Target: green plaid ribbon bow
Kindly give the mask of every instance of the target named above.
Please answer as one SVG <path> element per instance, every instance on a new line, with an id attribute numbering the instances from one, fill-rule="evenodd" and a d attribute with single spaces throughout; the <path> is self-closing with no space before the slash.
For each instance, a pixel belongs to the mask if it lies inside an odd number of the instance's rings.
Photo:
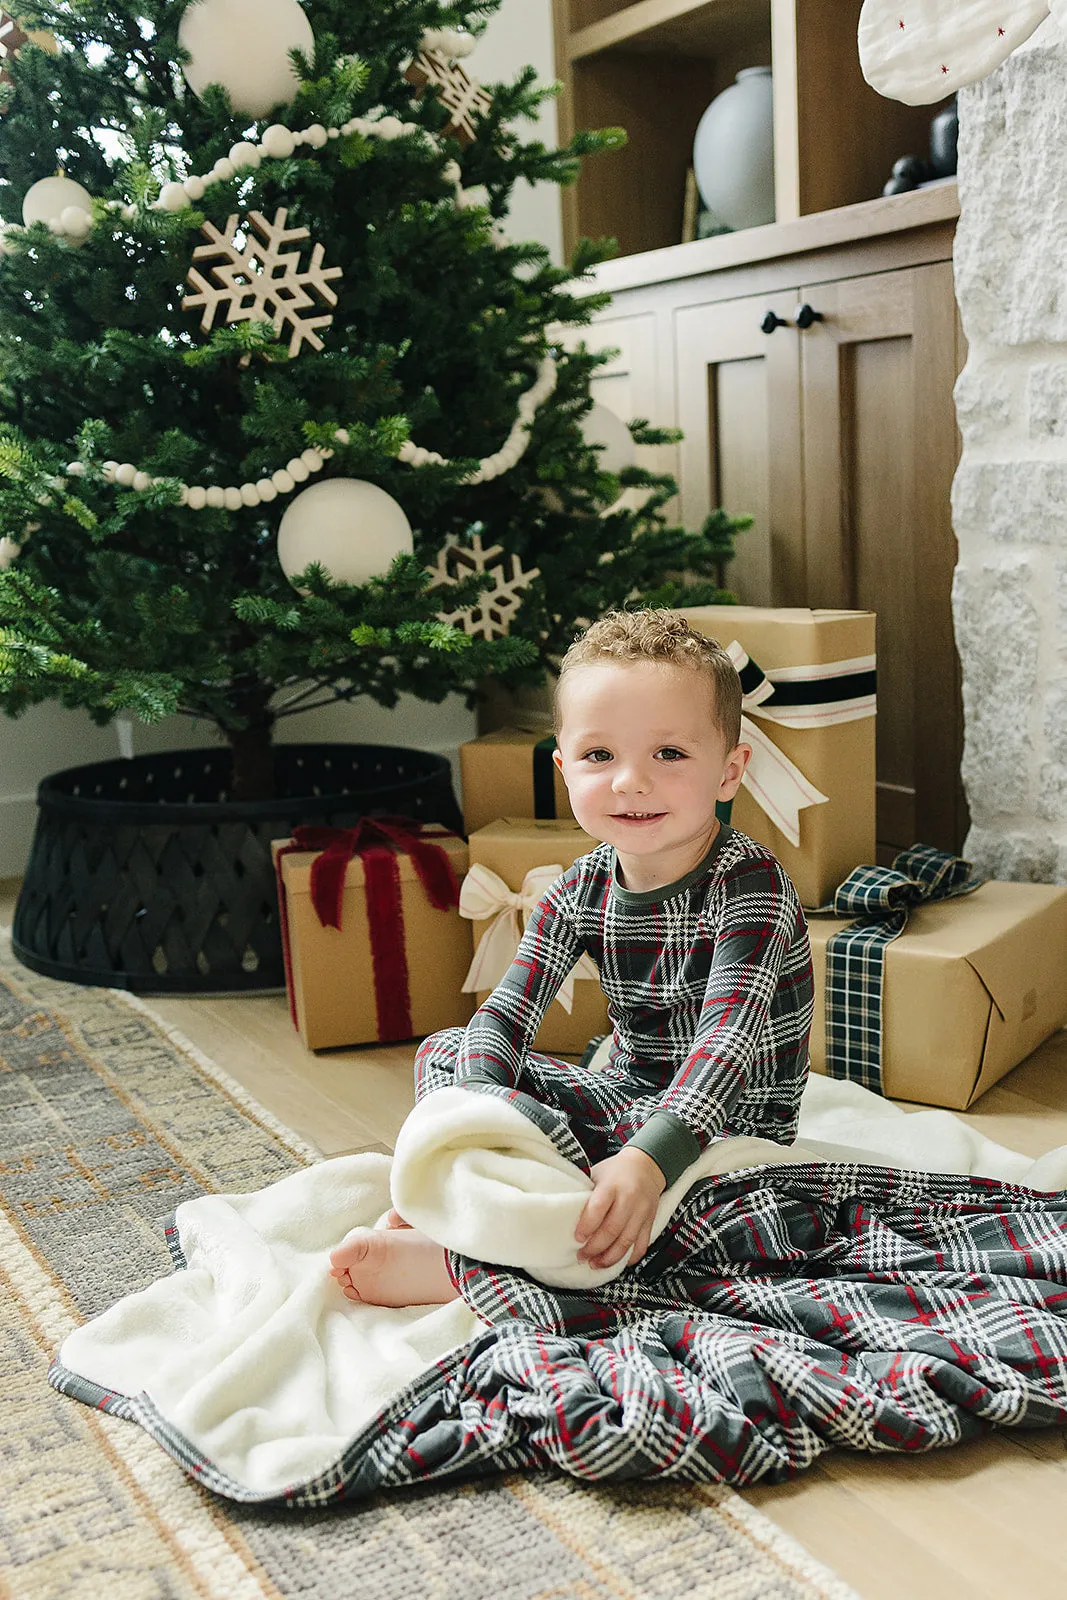
<path id="1" fill-rule="evenodd" d="M 905 930 L 911 908 L 921 903 L 954 898 L 974 891 L 984 880 L 975 876 L 970 862 L 918 843 L 896 857 L 891 868 L 865 866 L 855 869 L 836 891 L 831 909 L 836 916 L 859 916 L 859 920 L 830 937 L 826 951 L 826 1070 L 830 1077 L 852 1080 L 882 1095 L 882 996 L 886 947 Z"/>

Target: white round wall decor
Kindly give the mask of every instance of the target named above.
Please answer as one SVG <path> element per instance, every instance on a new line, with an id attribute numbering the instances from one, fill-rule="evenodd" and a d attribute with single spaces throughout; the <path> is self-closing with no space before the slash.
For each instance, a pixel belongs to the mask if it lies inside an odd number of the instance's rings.
<path id="1" fill-rule="evenodd" d="M 999 67 L 1036 29 L 1049 13 L 1049 0 L 864 0 L 858 23 L 858 44 L 861 69 L 868 83 L 883 96 L 912 105 L 931 104 L 942 100 L 960 88 L 978 81 Z M 1062 0 L 1052 0 L 1053 15 L 1063 10 Z"/>
<path id="2" fill-rule="evenodd" d="M 191 89 L 199 97 L 212 82 L 225 87 L 235 112 L 254 118 L 264 117 L 275 106 L 292 103 L 300 81 L 289 57 L 291 49 L 300 49 L 308 58 L 314 55 L 315 42 L 311 24 L 296 0 L 195 0 L 183 13 L 179 27 L 178 42 L 191 56 L 182 68 Z"/>
<path id="3" fill-rule="evenodd" d="M 608 407 L 595 401 L 592 408 L 582 419 L 581 429 L 586 445 L 603 447 L 599 459 L 600 470 L 616 474 L 633 465 L 635 460 L 635 448 L 633 438 L 625 423 Z"/>
<path id="4" fill-rule="evenodd" d="M 360 479 L 334 478 L 317 483 L 295 496 L 282 517 L 278 534 L 278 558 L 284 572 L 291 581 L 313 562 L 321 564 L 336 582 L 358 585 L 387 572 L 397 555 L 413 553 L 413 533 L 401 505 L 377 485 Z"/>

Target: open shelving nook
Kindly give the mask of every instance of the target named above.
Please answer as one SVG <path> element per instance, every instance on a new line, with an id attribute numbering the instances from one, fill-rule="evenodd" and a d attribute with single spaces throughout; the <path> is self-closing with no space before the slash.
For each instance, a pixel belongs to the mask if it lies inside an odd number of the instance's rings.
<path id="1" fill-rule="evenodd" d="M 926 153 L 935 106 L 906 106 L 879 96 L 863 79 L 858 59 L 857 29 L 861 0 L 553 0 L 558 74 L 565 88 L 560 103 L 561 134 L 567 138 L 574 129 L 621 125 L 628 132 L 627 148 L 587 159 L 578 184 L 564 192 L 564 241 L 568 253 L 579 236 L 615 236 L 621 256 L 671 246 L 681 241 L 685 185 L 696 127 L 706 106 L 747 66 L 773 66 L 776 221 L 785 221 L 878 197 L 898 156 Z"/>

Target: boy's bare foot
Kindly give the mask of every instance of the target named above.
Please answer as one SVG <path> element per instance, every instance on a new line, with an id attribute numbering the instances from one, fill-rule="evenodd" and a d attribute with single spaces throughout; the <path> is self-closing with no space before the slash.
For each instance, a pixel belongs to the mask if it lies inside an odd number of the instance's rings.
<path id="1" fill-rule="evenodd" d="M 331 1254 L 331 1274 L 338 1282 L 346 1298 L 358 1302 L 390 1307 L 442 1304 L 458 1297 L 448 1274 L 444 1249 L 415 1229 L 404 1224 L 382 1230 L 359 1228 L 352 1230 Z"/>

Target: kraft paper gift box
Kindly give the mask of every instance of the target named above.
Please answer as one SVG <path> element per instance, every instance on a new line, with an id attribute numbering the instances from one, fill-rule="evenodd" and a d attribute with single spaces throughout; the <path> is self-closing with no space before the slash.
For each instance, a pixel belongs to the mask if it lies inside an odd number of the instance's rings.
<path id="1" fill-rule="evenodd" d="M 565 783 L 551 756 L 555 747 L 551 726 L 547 721 L 504 727 L 460 746 L 464 824 L 468 835 L 500 817 L 568 818 L 572 816 Z"/>
<path id="2" fill-rule="evenodd" d="M 279 840 L 272 844 L 278 883 L 291 1014 L 305 1045 L 311 1050 L 421 1036 L 469 1021 L 474 1005 L 461 987 L 473 953 L 470 923 L 461 917 L 455 904 L 443 910 L 432 905 L 410 854 L 394 852 L 394 899 L 375 873 L 382 871 L 382 850 L 376 862 L 354 855 L 345 866 L 339 906 L 340 927 L 324 926 L 312 900 L 312 867 L 322 851 L 292 849 L 293 841 Z M 464 840 L 430 824 L 418 836 L 420 842 L 438 846 L 447 856 L 458 884 L 467 870 L 468 852 Z M 347 830 L 305 830 L 342 833 Z"/>
<path id="3" fill-rule="evenodd" d="M 524 906 L 513 924 L 516 935 L 552 879 L 596 847 L 597 842 L 572 819 L 542 819 L 511 817 L 498 819 L 471 834 L 469 841 L 471 876 L 464 884 L 464 896 L 467 900 L 475 867 L 482 866 L 497 876 L 512 895 L 521 895 L 525 879 L 531 875 Z M 548 1054 L 581 1055 L 591 1038 L 611 1031 L 606 1000 L 600 985 L 592 976 L 578 976 L 573 985 L 573 1005 L 569 1015 L 558 997 L 552 1002 L 535 1037 L 533 1048 Z M 475 951 L 489 934 L 499 910 L 473 922 Z M 587 957 L 579 970 L 595 973 L 595 966 Z M 490 991 L 489 987 L 476 993 L 476 1001 L 480 1005 Z M 546 877 L 539 870 L 551 865 L 558 869 Z M 480 909 L 488 909 L 492 901 L 491 892 Z M 510 941 L 512 955 L 518 941 L 513 936 Z"/>
<path id="4" fill-rule="evenodd" d="M 1067 889 L 1028 883 L 987 882 L 968 895 L 912 908 L 905 930 L 886 947 L 882 999 L 882 1088 L 886 1096 L 963 1111 L 1067 1021 Z M 809 919 L 816 992 L 815 1016 L 811 1038 L 812 1070 L 826 1073 L 826 947 L 830 937 L 854 920 L 820 916 Z"/>
<path id="5" fill-rule="evenodd" d="M 744 692 L 742 741 L 753 745 L 753 755 L 744 783 L 733 803 L 730 821 L 741 831 L 771 849 L 793 881 L 804 907 L 821 907 L 856 864 L 875 859 L 875 614 L 870 612 L 725 606 L 680 608 L 678 614 L 728 649 L 737 642 L 741 652 L 730 650 L 741 673 Z"/>

